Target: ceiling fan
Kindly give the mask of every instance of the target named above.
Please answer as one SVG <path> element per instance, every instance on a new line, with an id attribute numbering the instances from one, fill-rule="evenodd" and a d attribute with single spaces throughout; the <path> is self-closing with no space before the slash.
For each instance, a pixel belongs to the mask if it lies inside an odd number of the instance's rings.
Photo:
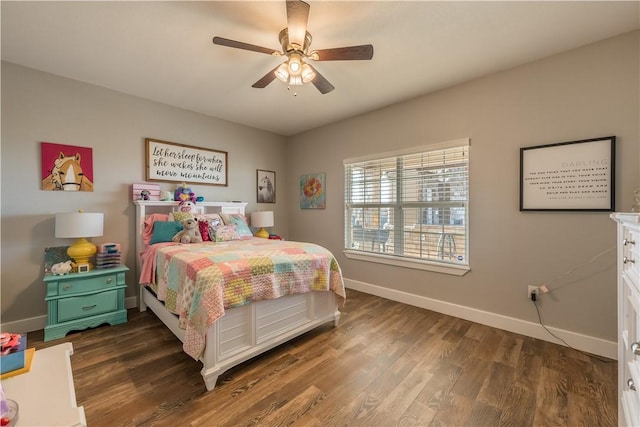
<path id="1" fill-rule="evenodd" d="M 313 36 L 307 31 L 307 27 L 310 5 L 300 0 L 286 0 L 287 26 L 279 32 L 279 40 L 283 51 L 281 51 L 220 37 L 213 37 L 213 43 L 218 45 L 247 50 L 277 56 L 286 56 L 288 60 L 271 70 L 251 86 L 255 88 L 264 88 L 276 78 L 290 85 L 301 85 L 310 81 L 323 94 L 331 92 L 335 87 L 313 67 L 305 60 L 324 61 L 349 60 L 370 60 L 373 56 L 373 46 L 370 44 L 346 47 L 315 50 L 309 50 Z"/>

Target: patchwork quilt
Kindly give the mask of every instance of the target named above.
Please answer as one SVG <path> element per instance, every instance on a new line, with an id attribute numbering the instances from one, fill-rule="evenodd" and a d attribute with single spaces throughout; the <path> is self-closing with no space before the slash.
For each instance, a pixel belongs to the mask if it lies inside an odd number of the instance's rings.
<path id="1" fill-rule="evenodd" d="M 167 309 L 178 316 L 180 327 L 185 329 L 184 351 L 197 360 L 204 351 L 206 332 L 209 326 L 224 314 L 226 308 L 236 307 L 259 300 L 278 298 L 286 295 L 316 291 L 331 291 L 343 298 L 346 294 L 340 268 L 332 253 L 323 247 L 309 243 L 252 238 L 247 240 L 235 240 L 226 242 L 171 245 L 159 247 L 156 252 L 156 293 Z"/>

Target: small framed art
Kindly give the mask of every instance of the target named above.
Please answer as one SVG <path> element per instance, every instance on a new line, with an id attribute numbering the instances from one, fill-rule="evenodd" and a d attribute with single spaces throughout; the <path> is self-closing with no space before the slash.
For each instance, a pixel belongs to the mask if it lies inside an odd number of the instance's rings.
<path id="1" fill-rule="evenodd" d="M 92 148 L 52 143 L 46 142 L 41 142 L 41 151 L 42 190 L 59 191 L 93 191 L 94 185 Z"/>
<path id="2" fill-rule="evenodd" d="M 521 148 L 520 153 L 520 211 L 595 211 L 612 212 L 615 207 L 615 136 L 597 138 Z"/>
<path id="3" fill-rule="evenodd" d="M 326 206 L 325 173 L 316 173 L 314 174 L 301 175 L 300 180 L 300 208 L 305 209 L 324 209 Z"/>
<path id="4" fill-rule="evenodd" d="M 274 171 L 262 170 L 257 169 L 257 203 L 276 203 L 276 180 Z"/>

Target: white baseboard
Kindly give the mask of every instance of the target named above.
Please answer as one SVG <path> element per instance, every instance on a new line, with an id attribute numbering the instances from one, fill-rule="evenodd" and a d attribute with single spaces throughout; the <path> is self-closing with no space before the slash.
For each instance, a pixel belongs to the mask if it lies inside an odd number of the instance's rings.
<path id="1" fill-rule="evenodd" d="M 387 299 L 445 314 L 504 330 L 558 344 L 564 345 L 561 341 L 550 335 L 540 324 L 476 309 L 399 291 L 345 278 L 344 281 L 347 288 L 378 296 Z M 612 359 L 617 360 L 617 343 L 569 331 L 546 326 L 550 331 L 570 344 L 573 348 Z"/>
<path id="2" fill-rule="evenodd" d="M 11 322 L 5 322 L 0 325 L 0 330 L 15 333 L 25 333 L 39 330 L 43 330 L 46 325 L 47 316 L 45 315 L 24 319 Z M 128 309 L 137 307 L 137 296 L 125 298 L 125 308 Z"/>
<path id="3" fill-rule="evenodd" d="M 554 343 L 564 345 L 561 341 L 550 335 L 540 324 L 446 302 L 386 288 L 345 278 L 344 281 L 347 288 L 352 289 L 395 301 L 449 315 L 493 327 Z M 547 326 L 549 330 L 566 341 L 574 348 L 590 353 L 617 360 L 617 343 L 569 331 Z M 46 316 L 39 316 L 31 318 L 0 324 L 1 331 L 9 331 L 17 333 L 24 333 L 43 329 L 46 324 Z M 125 307 L 128 309 L 137 307 L 137 296 L 125 298 Z"/>

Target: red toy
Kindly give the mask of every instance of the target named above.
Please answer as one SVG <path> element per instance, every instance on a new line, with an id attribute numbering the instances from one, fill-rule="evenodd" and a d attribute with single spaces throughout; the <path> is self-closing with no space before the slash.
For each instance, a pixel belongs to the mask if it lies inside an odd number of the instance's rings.
<path id="1" fill-rule="evenodd" d="M 19 346 L 21 336 L 20 334 L 0 333 L 0 343 L 1 347 L 0 354 L 2 355 L 6 355 Z"/>

